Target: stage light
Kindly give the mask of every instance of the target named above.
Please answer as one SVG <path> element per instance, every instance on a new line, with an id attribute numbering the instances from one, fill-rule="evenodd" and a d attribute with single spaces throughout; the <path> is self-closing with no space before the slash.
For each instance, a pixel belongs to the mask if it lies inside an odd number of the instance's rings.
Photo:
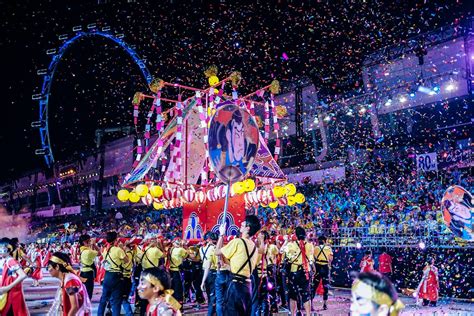
<path id="1" fill-rule="evenodd" d="M 428 88 L 423 86 L 419 86 L 417 90 L 420 92 L 427 94 L 429 94 L 433 92 L 432 90 Z"/>
<path id="2" fill-rule="evenodd" d="M 273 288 L 273 284 L 270 282 L 268 282 L 267 285 L 267 290 L 271 291 Z"/>
<path id="3" fill-rule="evenodd" d="M 359 242 L 356 243 L 356 248 L 359 249 L 363 248 L 362 247 L 362 244 Z"/>
<path id="4" fill-rule="evenodd" d="M 440 87 L 439 86 L 435 86 L 434 88 L 433 86 L 433 91 L 435 92 L 439 92 L 440 91 Z"/>
<path id="5" fill-rule="evenodd" d="M 392 99 L 390 98 L 385 102 L 385 106 L 390 106 L 392 103 Z"/>
<path id="6" fill-rule="evenodd" d="M 360 114 L 364 114 L 367 110 L 365 107 L 361 107 L 361 109 L 359 111 Z"/>
<path id="7" fill-rule="evenodd" d="M 401 96 L 399 99 L 400 102 L 403 103 L 407 101 L 406 97 L 405 96 Z"/>
<path id="8" fill-rule="evenodd" d="M 325 117 L 324 120 L 325 121 L 330 121 L 331 117 L 329 115 Z"/>
<path id="9" fill-rule="evenodd" d="M 414 96 L 415 98 L 415 94 L 416 93 L 412 92 L 408 95 L 413 98 Z"/>
<path id="10" fill-rule="evenodd" d="M 426 248 L 426 244 L 422 241 L 420 241 L 418 245 L 419 248 L 423 250 L 424 249 Z"/>
<path id="11" fill-rule="evenodd" d="M 446 91 L 450 92 L 454 90 L 455 90 L 456 87 L 454 83 L 449 83 L 446 87 Z"/>

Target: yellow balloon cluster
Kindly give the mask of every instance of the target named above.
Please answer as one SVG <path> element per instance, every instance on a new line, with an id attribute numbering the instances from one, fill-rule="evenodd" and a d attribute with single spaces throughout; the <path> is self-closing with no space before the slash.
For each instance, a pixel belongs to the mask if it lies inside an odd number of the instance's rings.
<path id="1" fill-rule="evenodd" d="M 247 179 L 241 182 L 235 182 L 231 187 L 231 191 L 235 194 L 242 194 L 246 192 L 250 192 L 254 190 L 256 187 L 255 181 L 252 179 Z"/>
<path id="2" fill-rule="evenodd" d="M 163 191 L 162 187 L 161 187 L 157 185 L 154 185 L 150 187 L 150 194 L 155 198 L 159 198 L 163 195 Z"/>
<path id="3" fill-rule="evenodd" d="M 141 197 L 143 197 L 147 195 L 148 193 L 148 186 L 144 184 L 140 184 L 136 186 L 135 190 L 137 194 Z"/>
<path id="4" fill-rule="evenodd" d="M 286 196 L 287 205 L 292 206 L 296 204 L 302 204 L 306 201 L 305 196 L 301 193 L 297 193 L 297 191 L 296 187 L 293 183 L 289 183 L 284 186 L 278 186 L 280 185 L 275 186 L 272 190 L 274 196 L 278 199 L 283 198 Z M 274 201 L 269 204 L 270 208 L 275 208 L 280 204 L 278 201 Z M 285 203 L 282 204 L 285 205 Z"/>
<path id="5" fill-rule="evenodd" d="M 130 194 L 128 190 L 124 189 L 120 190 L 117 194 L 117 197 L 119 201 L 124 202 L 128 201 L 129 200 L 129 196 Z"/>

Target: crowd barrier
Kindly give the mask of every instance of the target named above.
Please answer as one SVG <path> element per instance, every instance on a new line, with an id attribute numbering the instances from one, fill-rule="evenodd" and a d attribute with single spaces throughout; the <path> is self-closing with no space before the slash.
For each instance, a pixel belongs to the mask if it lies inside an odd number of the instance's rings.
<path id="1" fill-rule="evenodd" d="M 401 248 L 408 247 L 431 248 L 474 248 L 474 242 L 467 242 L 454 236 L 443 224 L 435 224 L 419 223 L 412 226 L 404 225 L 400 225 L 396 227 L 386 227 L 374 226 L 351 228 L 344 227 L 336 229 L 315 229 L 316 236 L 323 235 L 327 236 L 330 242 L 333 247 L 357 247 L 355 248 L 367 247 L 371 248 L 376 247 Z"/>

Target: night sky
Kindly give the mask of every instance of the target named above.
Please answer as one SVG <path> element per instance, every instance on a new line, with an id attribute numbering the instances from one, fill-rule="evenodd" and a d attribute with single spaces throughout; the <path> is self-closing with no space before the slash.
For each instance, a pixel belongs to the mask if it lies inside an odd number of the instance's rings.
<path id="1" fill-rule="evenodd" d="M 467 4 L 460 1 L 333 1 L 307 1 L 305 5 L 287 3 L 239 5 L 196 3 L 184 6 L 141 1 L 134 3 L 115 1 L 101 5 L 94 1 L 83 1 L 79 4 L 70 4 L 66 1 L 10 1 L 0 3 L 1 29 L 3 110 L 0 138 L 2 153 L 2 165 L 0 180 L 5 180 L 34 169 L 45 167 L 44 158 L 34 155 L 34 150 L 40 147 L 39 132 L 29 126 L 31 122 L 38 119 L 38 103 L 31 100 L 31 94 L 39 93 L 43 77 L 35 75 L 38 69 L 47 68 L 52 58 L 46 55 L 46 50 L 60 47 L 59 34 L 71 34 L 73 26 L 95 23 L 100 27 L 107 25 L 113 30 L 125 34 L 124 40 L 135 47 L 140 57 L 147 59 L 147 68 L 155 75 L 168 81 L 203 87 L 207 84 L 203 72 L 211 64 L 218 64 L 220 79 L 235 69 L 241 71 L 243 77 L 242 94 L 267 84 L 273 79 L 284 81 L 305 77 L 325 78 L 325 87 L 334 94 L 361 88 L 361 63 L 365 55 L 384 46 L 398 43 L 408 38 L 444 25 L 458 25 L 460 20 L 470 14 Z M 113 43 L 104 39 L 79 40 L 67 51 L 57 68 L 50 95 L 50 135 L 56 160 L 74 159 L 94 148 L 94 133 L 97 128 L 132 125 L 131 99 L 135 91 L 145 91 L 145 81 L 130 57 Z"/>

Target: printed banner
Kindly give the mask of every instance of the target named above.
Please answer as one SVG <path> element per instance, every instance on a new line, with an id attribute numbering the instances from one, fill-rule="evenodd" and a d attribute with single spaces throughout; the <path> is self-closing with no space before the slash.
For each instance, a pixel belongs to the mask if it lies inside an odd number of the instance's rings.
<path id="1" fill-rule="evenodd" d="M 417 171 L 424 171 L 422 172 L 431 171 L 438 171 L 437 154 L 438 153 L 434 152 L 433 153 L 419 154 L 416 155 L 416 161 Z"/>
<path id="2" fill-rule="evenodd" d="M 183 204 L 183 239 L 189 240 L 192 239 L 200 239 L 208 231 L 212 231 L 218 233 L 218 228 L 223 218 L 225 198 L 214 202 L 207 201 L 202 204 L 196 202 Z M 226 235 L 237 235 L 239 231 L 241 223 L 245 218 L 246 214 L 245 203 L 243 195 L 237 195 L 239 196 L 230 197 L 229 202 L 226 221 L 227 225 L 227 230 Z"/>
<path id="3" fill-rule="evenodd" d="M 465 149 L 459 149 L 455 150 L 445 153 L 441 154 L 438 158 L 438 168 L 442 169 L 453 167 L 464 168 L 474 167 L 474 161 L 472 157 L 472 149 L 470 148 Z"/>

